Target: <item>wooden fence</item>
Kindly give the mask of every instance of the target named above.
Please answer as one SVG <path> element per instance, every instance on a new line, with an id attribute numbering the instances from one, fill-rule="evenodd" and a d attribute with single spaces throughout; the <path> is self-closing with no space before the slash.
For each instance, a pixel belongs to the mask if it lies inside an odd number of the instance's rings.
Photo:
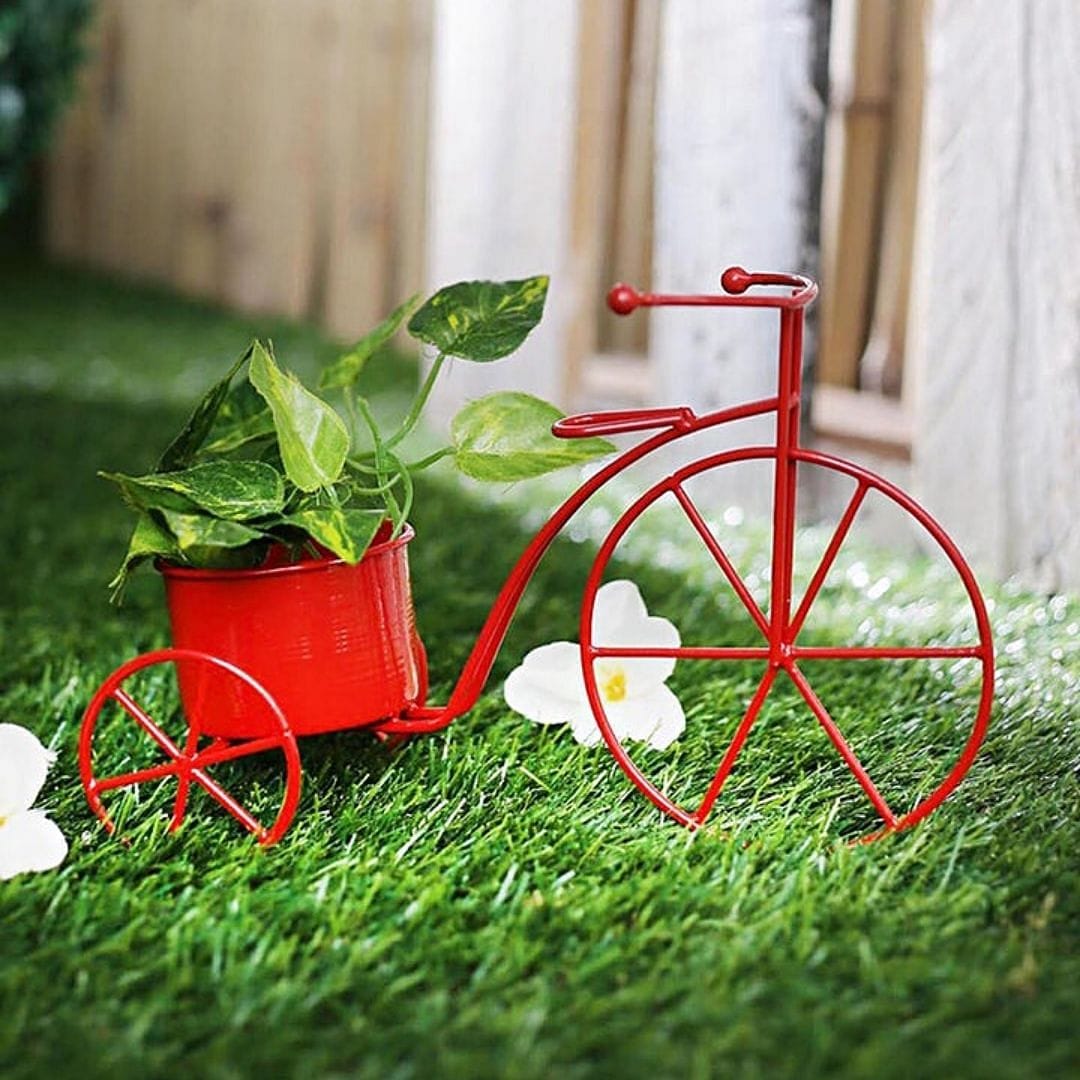
<path id="1" fill-rule="evenodd" d="M 424 286 L 424 230 L 431 0 L 102 0 L 82 93 L 66 118 L 49 169 L 47 231 L 49 249 L 59 256 L 154 279 L 235 307 L 315 318 L 344 337 L 368 327 L 404 296 Z"/>

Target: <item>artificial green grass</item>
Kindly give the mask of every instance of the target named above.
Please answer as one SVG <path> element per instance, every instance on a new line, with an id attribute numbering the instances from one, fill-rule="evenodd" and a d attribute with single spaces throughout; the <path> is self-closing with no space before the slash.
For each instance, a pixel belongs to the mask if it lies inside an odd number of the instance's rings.
<path id="1" fill-rule="evenodd" d="M 593 552 L 588 540 L 560 542 L 527 595 L 481 703 L 447 731 L 389 753 L 360 731 L 302 741 L 306 783 L 299 816 L 279 847 L 261 851 L 226 817 L 197 802 L 178 836 L 166 832 L 169 791 L 142 792 L 115 802 L 129 843 L 107 838 L 87 812 L 74 756 L 79 715 L 97 683 L 123 659 L 167 641 L 158 581 L 146 574 L 120 611 L 107 607 L 105 585 L 124 545 L 129 520 L 96 468 L 147 464 L 182 413 L 180 402 L 215 374 L 255 331 L 274 336 L 280 356 L 303 368 L 333 354 L 333 345 L 309 329 L 254 322 L 82 275 L 25 265 L 0 269 L 0 464 L 5 504 L 0 529 L 7 565 L 0 579 L 0 720 L 27 725 L 61 754 L 42 799 L 73 845 L 61 870 L 0 883 L 0 1072 L 6 1077 L 55 1075 L 360 1076 L 1066 1076 L 1076 1071 L 1080 909 L 1077 696 L 1080 677 L 1080 604 L 1005 587 L 991 589 L 1001 677 L 991 734 L 968 779 L 942 809 L 912 832 L 864 847 L 846 844 L 874 819 L 790 687 L 771 700 L 708 826 L 693 837 L 647 806 L 603 751 L 579 748 L 564 730 L 536 728 L 505 710 L 498 683 L 532 644 L 576 636 L 577 601 Z M 419 623 L 432 661 L 433 697 L 445 696 L 527 532 L 514 506 L 482 503 L 436 476 L 421 488 L 411 558 Z M 917 791 L 928 761 L 944 761 L 972 692 L 972 665 L 859 665 L 809 671 L 820 694 L 872 765 Z M 741 707 L 758 674 L 753 665 L 681 665 L 671 683 L 687 705 L 688 734 L 670 751 L 641 759 L 673 785 L 709 776 L 721 741 L 711 725 Z M 649 535 L 617 570 L 635 577 L 652 607 L 675 619 L 687 640 L 746 641 L 738 605 L 715 599 L 706 570 L 665 557 Z M 924 610 L 918 598 L 950 596 L 933 566 L 867 555 L 870 578 L 891 575 L 891 621 L 953 635 L 946 602 Z M 840 637 L 860 634 L 859 593 L 836 586 L 822 600 Z M 272 764 L 242 761 L 232 777 L 271 798 L 278 780 Z M 400 367 L 374 389 L 384 396 L 411 373 Z"/>

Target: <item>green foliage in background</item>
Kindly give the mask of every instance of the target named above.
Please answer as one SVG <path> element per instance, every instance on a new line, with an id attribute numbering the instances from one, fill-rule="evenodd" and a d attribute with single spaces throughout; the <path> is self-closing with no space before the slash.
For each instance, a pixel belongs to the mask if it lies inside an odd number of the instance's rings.
<path id="1" fill-rule="evenodd" d="M 60 110 L 70 95 L 76 70 L 83 55 L 81 39 L 93 7 L 93 0 L 13 0 L 0 8 L 0 215 L 7 208 L 30 161 L 45 148 Z"/>

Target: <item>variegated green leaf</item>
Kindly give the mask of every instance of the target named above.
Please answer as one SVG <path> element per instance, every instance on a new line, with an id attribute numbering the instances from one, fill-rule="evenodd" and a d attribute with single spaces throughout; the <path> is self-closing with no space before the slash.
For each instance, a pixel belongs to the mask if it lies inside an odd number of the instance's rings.
<path id="1" fill-rule="evenodd" d="M 344 423 L 331 406 L 306 389 L 294 376 L 281 370 L 266 350 L 257 341 L 253 347 L 249 371 L 250 381 L 272 409 L 282 461 L 289 479 L 300 489 L 307 492 L 331 485 L 340 477 L 349 446 L 349 435 Z"/>
<path id="2" fill-rule="evenodd" d="M 232 379 L 251 354 L 252 346 L 249 346 L 224 377 L 210 388 L 197 405 L 181 430 L 162 454 L 155 468 L 154 472 L 168 472 L 182 469 L 191 464 L 210 431 L 229 392 Z"/>
<path id="3" fill-rule="evenodd" d="M 408 330 L 411 335 L 434 346 L 444 354 L 474 361 L 490 361 L 504 357 L 518 348 L 542 317 L 549 280 L 546 275 L 521 280 L 502 282 L 479 281 L 463 282 L 443 288 L 426 301 L 409 322 Z"/>
<path id="4" fill-rule="evenodd" d="M 349 563 L 355 564 L 362 558 L 385 518 L 384 512 L 380 510 L 346 509 L 335 507 L 321 507 L 306 509 L 280 519 L 280 523 L 293 526 L 304 531 L 315 540 Z"/>
<path id="5" fill-rule="evenodd" d="M 270 465 L 257 461 L 212 461 L 177 472 L 132 477 L 116 473 L 99 474 L 118 484 L 126 501 L 139 511 L 170 510 L 180 512 L 203 511 L 231 521 L 243 520 L 280 513 L 285 503 L 284 481 L 280 473 Z"/>
<path id="6" fill-rule="evenodd" d="M 259 441 L 272 441 L 275 436 L 275 428 L 272 412 L 262 397 L 249 381 L 245 380 L 232 388 L 222 405 L 201 452 L 206 455 L 226 454 Z"/>
<path id="7" fill-rule="evenodd" d="M 419 300 L 419 293 L 407 300 L 386 318 L 380 325 L 363 337 L 348 351 L 323 371 L 319 383 L 320 389 L 338 388 L 350 386 L 356 382 L 368 360 L 390 340 Z"/>
<path id="8" fill-rule="evenodd" d="M 232 568 L 255 565 L 265 553 L 265 548 L 249 549 L 249 545 L 264 540 L 264 533 L 240 523 L 200 514 L 192 514 L 165 510 L 163 516 L 176 541 L 179 552 L 187 562 L 203 567 Z"/>
<path id="9" fill-rule="evenodd" d="M 510 482 L 525 479 L 615 453 L 617 448 L 606 440 L 597 438 L 562 440 L 551 434 L 552 424 L 564 416 L 556 407 L 538 398 L 519 392 L 499 392 L 471 402 L 454 417 L 451 428 L 455 464 L 460 471 L 474 479 Z"/>
<path id="10" fill-rule="evenodd" d="M 130 540 L 127 552 L 121 566 L 109 585 L 112 603 L 121 602 L 130 572 L 141 563 L 150 558 L 158 557 L 169 558 L 178 556 L 180 552 L 174 537 L 148 514 L 143 513 L 139 516 Z"/>

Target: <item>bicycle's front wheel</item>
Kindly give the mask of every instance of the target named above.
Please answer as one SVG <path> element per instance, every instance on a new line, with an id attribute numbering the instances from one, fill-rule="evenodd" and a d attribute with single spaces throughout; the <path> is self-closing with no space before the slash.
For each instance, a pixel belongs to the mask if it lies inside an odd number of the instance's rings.
<path id="1" fill-rule="evenodd" d="M 689 482 L 707 473 L 749 461 L 776 462 L 773 447 L 744 447 L 696 461 L 654 485 L 623 513 L 602 543 L 586 585 L 582 604 L 580 646 L 584 680 L 593 715 L 607 746 L 626 775 L 657 807 L 686 826 L 697 827 L 709 816 L 767 702 L 786 682 L 828 739 L 820 745 L 831 750 L 881 822 L 866 838 L 910 827 L 934 811 L 964 778 L 986 733 L 993 698 L 993 650 L 987 609 L 971 571 L 954 543 L 930 514 L 891 482 L 843 459 L 805 449 L 792 452 L 801 473 L 820 473 L 853 486 L 838 521 L 806 581 L 801 598 L 777 612 L 758 601 L 730 557 L 720 534 L 687 490 Z M 662 498 L 673 499 L 760 634 L 756 642 L 711 639 L 704 643 L 644 652 L 612 640 L 594 641 L 596 598 L 615 552 L 634 524 Z M 646 655 L 693 662 L 693 680 L 723 679 L 723 671 L 756 666 L 743 705 L 730 717 L 708 782 L 689 800 L 678 793 L 669 762 L 644 754 L 653 772 L 664 770 L 660 782 L 630 752 L 612 722 L 603 692 L 613 665 Z M 951 581 L 935 578 L 933 603 L 949 594 L 966 612 L 925 634 L 881 602 L 881 585 L 857 589 L 845 599 L 840 640 L 822 633 L 822 622 L 835 598 L 837 559 L 870 495 L 914 523 L 936 549 Z M 913 688 L 895 716 L 896 695 L 867 693 L 868 686 Z M 788 548 L 781 559 L 795 558 L 784 537 L 773 537 L 771 567 L 775 573 L 777 544 Z M 891 632 L 878 633 L 886 609 Z M 914 732 L 924 736 L 924 745 L 915 748 Z M 700 714 L 689 723 L 708 723 Z M 932 716 L 920 721 L 919 710 Z"/>

